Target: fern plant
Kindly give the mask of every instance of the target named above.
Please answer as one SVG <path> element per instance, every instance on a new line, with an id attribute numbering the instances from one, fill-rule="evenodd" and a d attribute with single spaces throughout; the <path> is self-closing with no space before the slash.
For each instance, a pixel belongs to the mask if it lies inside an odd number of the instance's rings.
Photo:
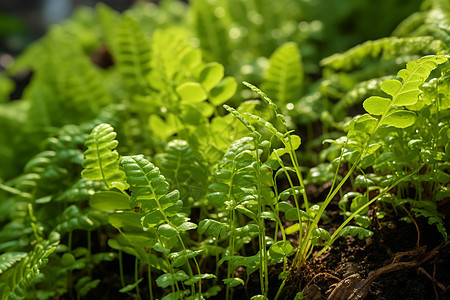
<path id="1" fill-rule="evenodd" d="M 83 178 L 90 180 L 102 180 L 107 188 L 117 188 L 122 191 L 128 188 L 128 185 L 125 180 L 125 173 L 119 169 L 119 157 L 118 153 L 115 149 L 119 143 L 115 139 L 116 134 L 111 126 L 107 124 L 100 124 L 94 128 L 86 141 L 86 145 L 88 149 L 85 153 L 85 158 L 83 161 L 83 165 L 84 169 L 82 173 Z"/>
<path id="2" fill-rule="evenodd" d="M 26 288 L 32 284 L 35 278 L 39 273 L 41 268 L 47 263 L 49 257 L 55 249 L 59 242 L 59 234 L 54 233 L 49 236 L 49 239 L 36 244 L 33 250 L 26 254 L 19 262 L 3 272 L 2 276 L 0 278 L 0 291 L 2 299 L 20 299 L 25 296 Z"/>
<path id="3" fill-rule="evenodd" d="M 372 223 L 384 224 L 383 217 L 414 223 L 418 231 L 417 245 L 421 245 L 419 219 L 425 218 L 448 239 L 440 205 L 448 199 L 448 93 L 448 1 L 425 0 L 420 10 L 402 22 L 389 37 L 387 32 L 415 3 L 382 2 L 370 15 L 362 13 L 370 7 L 353 1 L 341 6 L 329 0 L 293 1 L 195 0 L 188 4 L 177 0 L 163 0 L 156 4 L 138 3 L 121 15 L 105 5 L 80 9 L 67 21 L 52 27 L 47 35 L 34 43 L 0 77 L 0 159 L 0 224 L 0 278 L 0 298 L 34 298 L 89 297 L 108 283 L 108 297 L 127 294 L 131 297 L 173 299 L 237 298 L 241 294 L 253 299 L 302 298 L 301 290 L 285 289 L 288 280 L 298 280 L 297 271 L 305 271 L 311 259 L 326 252 L 339 237 L 350 235 L 363 239 L 374 235 Z M 3 103 L 12 88 L 8 75 L 20 80 L 24 70 L 32 75 L 21 100 Z M 120 283 L 114 286 L 102 278 L 103 262 L 118 259 Z M 334 232 L 324 229 L 327 214 L 340 222 Z M 338 29 L 347 25 L 349 15 L 355 31 L 343 38 Z M 328 194 L 318 197 L 309 193 L 311 185 L 329 190 Z M 329 215 L 330 203 L 338 203 L 339 213 Z M 385 22 L 376 28 L 369 20 L 382 18 Z M 350 45 L 357 45 L 344 52 L 329 55 Z M 370 216 L 371 208 L 377 211 L 375 222 Z M 243 80 L 255 83 L 237 86 Z M 62 243 L 55 241 L 59 233 Z"/>

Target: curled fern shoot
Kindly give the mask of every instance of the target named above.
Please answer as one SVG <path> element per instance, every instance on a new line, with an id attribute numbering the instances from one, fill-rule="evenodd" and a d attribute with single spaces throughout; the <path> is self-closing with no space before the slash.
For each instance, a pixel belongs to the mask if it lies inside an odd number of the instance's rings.
<path id="1" fill-rule="evenodd" d="M 126 181 L 124 171 L 120 169 L 119 162 L 119 154 L 115 149 L 119 142 L 115 140 L 116 134 L 112 126 L 103 123 L 94 128 L 86 141 L 87 150 L 85 150 L 83 164 L 84 169 L 81 174 L 84 179 L 91 180 L 102 180 L 106 187 L 110 189 L 114 187 L 122 191 L 128 188 L 128 184 Z"/>

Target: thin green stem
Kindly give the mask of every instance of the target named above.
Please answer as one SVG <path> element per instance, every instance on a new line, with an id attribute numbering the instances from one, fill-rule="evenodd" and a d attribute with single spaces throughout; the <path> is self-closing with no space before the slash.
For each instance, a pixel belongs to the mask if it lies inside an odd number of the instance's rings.
<path id="1" fill-rule="evenodd" d="M 125 283 L 124 276 L 123 267 L 122 252 L 123 251 L 119 250 L 119 256 L 118 254 L 119 264 L 119 269 L 121 284 L 122 288 L 125 287 Z"/>
<path id="2" fill-rule="evenodd" d="M 136 255 L 135 260 L 135 272 L 134 276 L 135 278 L 135 282 L 139 281 L 138 280 L 139 274 L 138 275 L 139 267 L 139 259 Z M 137 298 L 140 299 L 141 299 L 139 287 L 139 284 L 136 285 L 136 290 Z"/>
<path id="3" fill-rule="evenodd" d="M 72 249 L 72 231 L 69 231 L 68 234 L 69 234 L 68 237 L 68 252 L 71 253 Z"/>
<path id="4" fill-rule="evenodd" d="M 71 299 L 73 299 L 72 288 L 72 268 L 71 266 L 68 272 L 68 288 L 69 294 Z M 69 231 L 68 240 L 68 253 L 71 253 L 72 251 L 72 231 Z"/>
<path id="5" fill-rule="evenodd" d="M 292 149 L 292 143 L 290 137 L 289 140 L 289 149 L 290 147 L 289 155 L 290 157 L 297 176 L 301 187 L 302 188 L 301 193 L 302 194 L 305 206 L 305 209 L 308 213 L 309 208 L 309 204 L 306 192 L 306 188 L 305 188 L 302 175 L 299 166 L 298 159 L 295 153 Z"/>
<path id="6" fill-rule="evenodd" d="M 259 145 L 258 141 L 254 138 L 255 148 L 255 154 L 257 163 L 256 166 L 256 177 L 258 183 L 257 187 L 258 197 L 258 211 L 257 220 L 259 236 L 260 258 L 260 272 L 261 290 L 263 295 L 267 295 L 268 291 L 268 262 L 266 242 L 265 235 L 265 225 L 264 220 L 261 216 L 263 211 L 265 210 L 265 206 L 264 201 L 261 194 L 261 185 L 260 187 L 262 181 L 260 177 L 261 173 L 261 161 L 259 155 Z"/>
<path id="7" fill-rule="evenodd" d="M 286 282 L 287 278 L 288 277 L 285 277 L 282 282 L 275 296 L 274 300 L 277 300 L 280 295 L 283 288 Z"/>
<path id="8" fill-rule="evenodd" d="M 293 182 L 290 176 L 288 171 L 284 165 L 280 157 L 277 154 L 278 163 L 279 161 L 280 166 L 285 174 L 289 184 L 293 192 L 294 202 L 296 206 L 298 221 L 299 219 L 299 245 L 302 245 L 303 241 L 303 226 L 298 199 L 295 190 Z M 297 254 L 294 259 L 294 265 L 298 258 L 298 257 Z"/>
<path id="9" fill-rule="evenodd" d="M 409 174 L 399 179 L 387 188 L 383 189 L 381 193 L 380 194 L 369 201 L 354 212 L 341 224 L 331 236 L 327 243 L 325 245 L 315 256 L 317 257 L 319 256 L 328 249 L 338 236 L 342 229 L 356 216 L 362 211 L 374 202 L 383 196 L 393 188 L 403 181 L 407 178 L 417 173 L 425 164 L 422 164 L 422 165 Z"/>
<path id="10" fill-rule="evenodd" d="M 195 257 L 192 258 L 196 266 L 198 274 L 199 276 L 201 273 L 200 268 L 197 261 Z M 186 248 L 184 243 L 182 239 L 180 234 L 178 232 L 178 237 L 184 251 L 186 252 L 187 248 Z M 190 278 L 194 276 L 193 271 L 189 263 L 187 263 L 189 274 Z M 199 294 L 201 297 L 202 284 L 200 279 L 199 282 Z M 192 290 L 193 295 L 195 295 L 195 285 L 193 284 L 191 288 Z M 171 224 L 170 222 L 169 224 Z"/>
<path id="11" fill-rule="evenodd" d="M 91 230 L 88 230 L 87 233 L 87 244 L 88 248 L 87 259 L 90 265 L 89 264 L 89 268 L 88 272 L 90 277 L 92 277 L 92 268 L 91 253 L 92 249 L 91 236 Z"/>
<path id="12" fill-rule="evenodd" d="M 231 261 L 232 257 L 234 254 L 234 245 L 235 237 L 234 239 L 235 221 L 235 210 L 234 208 L 230 210 L 230 233 L 228 249 L 228 254 L 230 258 L 228 261 L 227 266 L 227 278 L 231 278 Z M 233 296 L 232 290 L 231 289 L 227 283 L 226 290 L 226 300 L 231 300 Z"/>
<path id="13" fill-rule="evenodd" d="M 151 265 L 149 262 L 148 266 L 147 275 L 148 275 L 148 279 L 149 293 L 150 300 L 151 300 L 155 299 L 153 297 L 152 282 L 151 278 L 152 279 L 151 269 Z"/>

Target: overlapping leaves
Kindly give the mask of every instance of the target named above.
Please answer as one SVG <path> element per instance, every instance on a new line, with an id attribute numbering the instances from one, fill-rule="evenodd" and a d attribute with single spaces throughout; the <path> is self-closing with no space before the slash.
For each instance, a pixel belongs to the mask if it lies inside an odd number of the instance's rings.
<path id="1" fill-rule="evenodd" d="M 144 227 L 154 227 L 168 221 L 168 217 L 173 216 L 180 212 L 183 204 L 179 197 L 179 192 L 176 190 L 169 192 L 169 185 L 164 176 L 160 175 L 160 170 L 150 162 L 142 155 L 128 156 L 122 158 L 122 164 L 126 174 L 127 180 L 130 185 L 131 195 L 130 202 L 131 206 L 142 212 L 143 216 L 141 220 Z M 171 226 L 161 229 L 169 235 L 173 230 L 177 231 Z"/>

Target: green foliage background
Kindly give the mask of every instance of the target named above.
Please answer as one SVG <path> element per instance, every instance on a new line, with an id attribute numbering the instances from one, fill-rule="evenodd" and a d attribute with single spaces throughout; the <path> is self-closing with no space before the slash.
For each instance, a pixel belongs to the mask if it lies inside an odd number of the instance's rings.
<path id="1" fill-rule="evenodd" d="M 118 258 L 121 266 L 123 252 L 136 258 L 136 270 L 147 265 L 148 290 L 167 299 L 225 296 L 230 299 L 234 289 L 249 280 L 233 275 L 236 268 L 244 266 L 248 276 L 259 271 L 262 297 L 269 297 L 267 269 L 270 264 L 283 263 L 279 292 L 271 291 L 270 297 L 279 297 L 289 272 L 288 258 L 297 253 L 291 267 L 301 266 L 316 248 L 321 254 L 340 236 L 351 235 L 363 238 L 372 235 L 368 210 L 371 204 L 380 206 L 379 220 L 390 214 L 410 223 L 417 217 L 426 217 L 447 240 L 445 225 L 437 203 L 449 196 L 449 92 L 450 2 L 446 0 L 405 1 L 263 0 L 193 0 L 189 4 L 174 0 L 162 0 L 158 5 L 138 2 L 122 15 L 102 3 L 93 8 L 79 8 L 68 21 L 52 26 L 44 37 L 28 46 L 0 76 L 0 256 L 1 299 L 28 297 L 44 299 L 71 294 L 85 296 L 101 282 L 91 271 L 104 262 Z M 321 227 L 323 213 L 334 196 L 339 202 L 342 226 L 332 235 Z M 14 88 L 13 76 L 30 71 L 31 79 L 19 99 L 8 99 Z M 327 199 L 308 199 L 305 186 L 333 183 Z M 93 254 L 91 231 L 110 238 Z M 139 292 L 139 278 L 127 286 L 121 276 L 122 293 Z M 292 234 L 302 243 L 292 245 L 285 237 Z M 209 259 L 215 262 L 216 267 L 201 271 Z M 379 191 L 377 198 L 369 198 L 369 191 Z M 250 85 L 242 85 L 243 80 L 261 88 L 265 93 Z M 347 173 L 339 172 L 339 166 L 345 166 Z M 409 212 L 400 215 L 399 207 Z"/>

